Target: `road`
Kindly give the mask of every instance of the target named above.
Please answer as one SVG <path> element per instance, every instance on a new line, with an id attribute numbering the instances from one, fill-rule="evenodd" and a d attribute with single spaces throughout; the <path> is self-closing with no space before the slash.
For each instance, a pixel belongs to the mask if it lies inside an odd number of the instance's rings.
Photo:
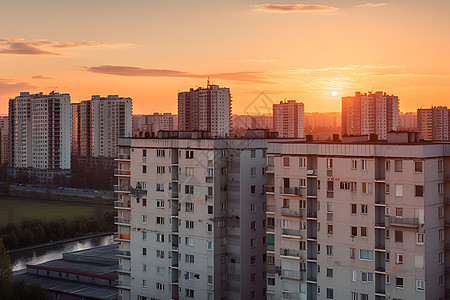
<path id="1" fill-rule="evenodd" d="M 93 197 L 100 196 L 106 199 L 117 199 L 114 195 L 113 191 L 107 190 L 80 189 L 73 188 L 60 188 L 56 189 L 50 189 L 51 194 L 59 194 L 71 196 Z M 45 193 L 47 192 L 47 188 L 43 187 L 27 185 L 12 185 L 9 187 L 13 190 L 34 191 L 36 192 Z"/>

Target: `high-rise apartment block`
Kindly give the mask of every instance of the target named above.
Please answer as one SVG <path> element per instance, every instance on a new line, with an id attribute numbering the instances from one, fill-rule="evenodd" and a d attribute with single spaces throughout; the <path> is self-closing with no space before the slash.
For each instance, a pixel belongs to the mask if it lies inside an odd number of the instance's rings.
<path id="1" fill-rule="evenodd" d="M 279 137 L 284 138 L 304 138 L 304 103 L 298 103 L 294 100 L 289 100 L 287 101 L 282 101 L 278 104 L 273 104 L 273 129 L 279 133 Z"/>
<path id="2" fill-rule="evenodd" d="M 373 93 L 364 93 L 356 92 L 355 96 L 343 97 L 342 100 L 342 135 L 364 135 L 377 134 L 378 139 L 385 140 L 387 139 L 387 133 L 391 131 L 398 131 L 398 117 L 399 113 L 398 106 L 398 96 L 389 95 L 380 91 Z"/>
<path id="3" fill-rule="evenodd" d="M 229 88 L 221 88 L 217 85 L 208 85 L 207 88 L 190 89 L 190 91 L 178 93 L 178 125 L 179 131 L 205 131 L 210 132 L 212 137 L 230 137 L 231 101 L 231 97 Z"/>
<path id="4" fill-rule="evenodd" d="M 301 142 L 269 143 L 266 192 L 267 196 L 267 299 L 444 299 L 450 284 L 448 276 L 449 254 L 448 206 L 450 197 L 450 144 L 419 143 L 418 134 L 404 133 L 394 133 L 386 143 L 349 143 Z M 406 144 L 399 144 L 403 138 Z"/>
<path id="5" fill-rule="evenodd" d="M 400 113 L 399 116 L 399 131 L 409 131 L 413 132 L 417 131 L 417 116 L 416 112 L 406 112 L 404 113 Z"/>
<path id="6" fill-rule="evenodd" d="M 445 141 L 450 140 L 450 110 L 445 106 L 440 106 L 436 107 L 432 107 L 427 109 L 417 109 L 417 128 L 421 133 L 424 140 L 428 140 Z"/>
<path id="7" fill-rule="evenodd" d="M 157 136 L 158 131 L 174 131 L 174 124 L 173 120 L 174 116 L 170 113 L 155 113 L 152 115 L 133 115 L 133 137 L 153 137 Z"/>
<path id="8" fill-rule="evenodd" d="M 5 116 L 0 116 L 0 166 L 9 162 L 9 119 L 7 115 Z"/>
<path id="9" fill-rule="evenodd" d="M 115 189 L 119 197 L 115 205 L 118 213 L 116 220 L 120 245 L 119 291 L 123 299 L 264 299 L 266 286 L 265 261 L 266 257 L 265 198 L 264 193 L 267 139 L 216 139 L 204 138 L 202 132 L 174 132 L 166 134 L 169 138 L 120 140 L 117 176 L 118 184 Z"/>
<path id="10" fill-rule="evenodd" d="M 111 95 L 104 97 L 93 95 L 90 100 L 85 100 L 78 103 L 73 103 L 71 107 L 72 115 L 72 155 L 76 158 L 88 158 L 86 162 L 89 164 L 89 158 L 113 158 L 117 157 L 118 151 L 117 145 L 120 137 L 131 137 L 132 133 L 132 99 Z"/>
<path id="11" fill-rule="evenodd" d="M 61 94 L 52 92 L 48 96 L 42 93 L 36 94 L 30 94 L 27 92 L 21 92 L 19 96 L 9 100 L 9 110 L 10 170 L 10 175 L 14 177 L 21 173 L 25 173 L 29 176 L 35 177 L 42 182 L 51 182 L 54 175 L 61 174 L 67 174 L 70 170 L 71 163 L 70 152 L 71 143 L 70 134 L 70 94 Z"/>

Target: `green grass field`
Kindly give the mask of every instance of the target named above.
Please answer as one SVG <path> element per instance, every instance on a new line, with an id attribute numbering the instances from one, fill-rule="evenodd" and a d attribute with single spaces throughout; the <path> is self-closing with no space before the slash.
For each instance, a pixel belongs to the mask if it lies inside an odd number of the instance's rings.
<path id="1" fill-rule="evenodd" d="M 14 223 L 20 222 L 24 218 L 48 220 L 53 220 L 63 218 L 68 220 L 78 215 L 93 215 L 94 211 L 94 204 L 84 203 L 79 203 L 59 201 L 54 201 L 39 199 L 16 197 L 10 197 L 0 196 L 0 226 L 7 224 L 9 219 L 9 215 L 12 214 L 12 219 Z M 104 205 L 104 211 L 113 211 L 113 206 Z"/>

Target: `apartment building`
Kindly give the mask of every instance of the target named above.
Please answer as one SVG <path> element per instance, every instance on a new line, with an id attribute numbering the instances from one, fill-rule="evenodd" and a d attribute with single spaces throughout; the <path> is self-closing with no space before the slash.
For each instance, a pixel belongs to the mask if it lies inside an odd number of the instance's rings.
<path id="1" fill-rule="evenodd" d="M 342 135 L 362 135 L 377 134 L 379 139 L 383 140 L 387 140 L 387 133 L 391 131 L 398 131 L 398 120 L 399 116 L 398 103 L 398 96 L 390 95 L 389 95 L 380 91 L 373 93 L 364 93 L 356 92 L 355 96 L 343 97 L 342 100 Z"/>
<path id="2" fill-rule="evenodd" d="M 450 286 L 448 268 L 450 257 L 449 245 L 450 231 L 448 225 L 450 204 L 450 144 L 420 143 L 416 137 L 415 142 L 401 143 L 400 134 L 396 134 L 386 143 L 350 143 L 300 142 L 270 143 L 268 148 L 267 187 L 267 299 L 444 299 L 450 295 L 446 292 Z"/>
<path id="3" fill-rule="evenodd" d="M 9 175 L 14 177 L 23 174 L 32 177 L 41 182 L 51 182 L 54 175 L 68 174 L 71 165 L 70 150 L 71 141 L 70 136 L 70 95 L 52 92 L 46 96 L 42 93 L 36 94 L 30 94 L 27 92 L 21 92 L 19 96 L 9 100 L 9 136 L 10 146 L 9 150 L 10 156 Z"/>
<path id="4" fill-rule="evenodd" d="M 123 299 L 264 299 L 266 284 L 265 261 L 266 257 L 265 198 L 264 194 L 267 139 L 212 139 L 203 132 L 168 132 L 164 138 L 120 140 L 119 150 L 116 191 L 119 197 L 115 205 L 117 212 L 118 238 L 120 242 L 119 293 Z"/>
<path id="5" fill-rule="evenodd" d="M 9 162 L 9 119 L 7 115 L 3 116 L 0 116 L 0 166 Z"/>
<path id="6" fill-rule="evenodd" d="M 155 113 L 151 115 L 133 115 L 132 120 L 133 118 L 133 137 L 155 137 L 160 130 L 165 131 L 174 131 L 173 122 L 173 118 L 174 116 L 170 113 Z"/>
<path id="7" fill-rule="evenodd" d="M 289 100 L 287 101 L 282 101 L 278 104 L 273 104 L 273 126 L 274 130 L 278 132 L 281 138 L 304 138 L 304 103 L 298 103 L 294 100 Z"/>
<path id="8" fill-rule="evenodd" d="M 230 137 L 230 125 L 232 105 L 231 104 L 231 97 L 229 88 L 221 88 L 217 85 L 210 85 L 209 82 L 206 88 L 191 89 L 187 92 L 182 92 L 178 93 L 178 129 L 181 131 L 205 131 L 210 132 L 212 137 Z"/>
<path id="9" fill-rule="evenodd" d="M 434 107 L 424 109 L 421 108 L 417 110 L 417 130 L 421 133 L 424 140 L 446 141 L 450 140 L 450 115 L 449 110 L 446 106 L 442 106 Z"/>

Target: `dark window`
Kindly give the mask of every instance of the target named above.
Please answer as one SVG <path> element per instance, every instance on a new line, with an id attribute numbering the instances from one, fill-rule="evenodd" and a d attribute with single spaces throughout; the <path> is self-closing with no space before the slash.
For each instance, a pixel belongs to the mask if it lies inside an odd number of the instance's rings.
<path id="1" fill-rule="evenodd" d="M 403 242 L 403 232 L 401 231 L 396 230 L 395 233 L 395 242 Z"/>
<path id="2" fill-rule="evenodd" d="M 415 196 L 418 197 L 423 197 L 424 189 L 424 187 L 420 185 L 416 185 L 415 188 Z"/>

